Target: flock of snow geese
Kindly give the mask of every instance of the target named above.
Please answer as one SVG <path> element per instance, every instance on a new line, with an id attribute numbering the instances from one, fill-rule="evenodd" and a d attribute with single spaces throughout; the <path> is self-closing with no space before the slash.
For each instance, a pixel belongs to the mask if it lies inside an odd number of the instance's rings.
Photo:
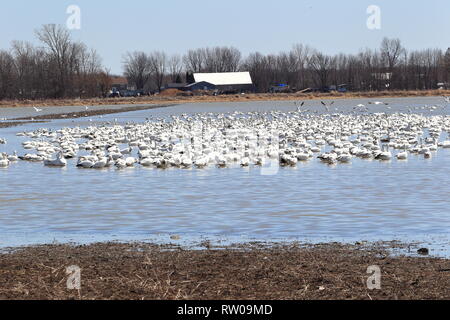
<path id="1" fill-rule="evenodd" d="M 191 115 L 172 116 L 168 119 L 153 118 L 141 123 L 129 123 L 122 125 L 116 122 L 83 127 L 62 128 L 58 130 L 40 129 L 30 132 L 21 132 L 16 135 L 23 138 L 22 147 L 26 150 L 23 155 L 0 153 L 0 167 L 5 168 L 20 161 L 40 162 L 49 167 L 66 167 L 71 159 L 78 168 L 99 169 L 114 167 L 121 169 L 139 166 L 163 169 L 172 168 L 194 168 L 243 166 L 263 166 L 269 161 L 277 161 L 280 166 L 295 166 L 300 162 L 310 161 L 315 158 L 326 164 L 350 163 L 354 158 L 388 161 L 394 159 L 406 161 L 411 154 L 430 158 L 441 148 L 450 148 L 450 115 L 427 115 L 412 113 L 382 113 L 366 114 L 350 113 L 319 114 L 305 112 L 300 104 L 297 111 L 283 112 L 279 111 L 261 112 L 235 112 L 223 114 L 206 113 Z M 322 103 L 329 112 L 333 104 Z M 0 138 L 0 144 L 7 144 L 6 140 Z"/>

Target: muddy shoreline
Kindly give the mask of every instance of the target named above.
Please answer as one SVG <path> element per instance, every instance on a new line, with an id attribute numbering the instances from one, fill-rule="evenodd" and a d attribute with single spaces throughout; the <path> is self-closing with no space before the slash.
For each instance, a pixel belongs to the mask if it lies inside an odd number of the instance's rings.
<path id="1" fill-rule="evenodd" d="M 73 119 L 93 117 L 111 114 L 125 113 L 129 112 L 162 108 L 174 106 L 174 104 L 161 104 L 157 105 L 137 106 L 119 108 L 111 109 L 89 110 L 74 112 L 52 114 L 38 115 L 31 117 L 26 117 L 14 118 L 4 122 L 0 122 L 0 128 L 9 128 L 31 123 L 44 123 L 51 120 Z"/>
<path id="2" fill-rule="evenodd" d="M 67 299 L 134 300 L 236 299 L 251 300 L 255 299 L 318 300 L 341 299 L 349 300 L 422 299 L 449 299 L 450 260 L 428 257 L 392 256 L 385 246 L 356 244 L 348 245 L 334 243 L 318 245 L 283 244 L 266 246 L 252 243 L 233 247 L 217 248 L 204 243 L 204 250 L 190 250 L 174 245 L 102 243 L 82 246 L 70 245 L 48 245 L 16 249 L 0 253 L 0 299 L 50 299 L 63 300 Z M 68 266 L 79 266 L 81 270 L 81 290 L 68 290 L 66 270 Z M 381 270 L 381 290 L 371 290 L 367 289 L 367 267 L 377 265 Z"/>
<path id="3" fill-rule="evenodd" d="M 3 128 L 7 128 L 14 127 L 26 124 L 33 123 L 46 123 L 46 121 L 10 121 L 6 122 L 0 122 L 0 129 Z"/>
<path id="4" fill-rule="evenodd" d="M 88 110 L 77 112 L 63 113 L 55 114 L 39 115 L 31 117 L 26 117 L 12 119 L 15 120 L 21 121 L 32 120 L 48 120 L 69 119 L 73 119 L 98 116 L 110 114 L 114 114 L 130 112 L 138 111 L 155 109 L 173 106 L 173 104 L 162 104 L 158 105 L 138 106 L 126 107 L 115 109 Z"/>
<path id="5" fill-rule="evenodd" d="M 4 100 L 0 101 L 0 108 L 21 107 L 26 107 L 81 106 L 121 105 L 152 104 L 178 104 L 191 103 L 214 102 L 241 102 L 264 101 L 299 101 L 297 100 L 333 99 L 381 98 L 419 97 L 434 96 L 450 96 L 450 90 L 428 90 L 424 91 L 391 91 L 369 92 L 331 93 L 308 93 L 264 94 L 229 95 L 211 96 L 166 96 L 162 95 L 158 96 L 149 96 L 126 98 L 104 98 L 82 99 L 57 99 L 35 100 Z"/>

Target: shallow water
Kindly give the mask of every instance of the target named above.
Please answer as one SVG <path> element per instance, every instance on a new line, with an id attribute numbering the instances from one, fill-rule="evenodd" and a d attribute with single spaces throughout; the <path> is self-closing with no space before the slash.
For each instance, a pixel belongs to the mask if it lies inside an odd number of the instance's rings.
<path id="1" fill-rule="evenodd" d="M 138 167 L 121 171 L 112 169 L 98 171 L 77 169 L 73 160 L 66 169 L 47 168 L 40 163 L 18 163 L 0 171 L 0 245 L 18 245 L 68 239 L 72 241 L 123 239 L 143 239 L 156 237 L 160 234 L 181 234 L 184 238 L 223 237 L 269 240 L 284 239 L 334 239 L 383 240 L 404 239 L 437 242 L 445 247 L 449 244 L 450 216 L 449 202 L 450 188 L 449 170 L 450 164 L 450 149 L 439 149 L 432 159 L 424 160 L 422 156 L 411 155 L 408 161 L 383 162 L 354 159 L 351 164 L 328 166 L 315 160 L 305 164 L 299 163 L 298 168 L 281 168 L 277 174 L 270 176 L 262 175 L 259 168 L 196 169 L 186 170 L 175 169 L 161 170 Z M 184 113 L 241 111 L 296 110 L 293 102 L 253 102 L 249 103 L 235 103 L 195 104 L 105 116 L 91 120 L 102 122 L 116 118 L 120 121 L 143 121 L 149 116 L 159 117 Z M 85 119 L 59 120 L 44 124 L 32 124 L 14 128 L 0 129 L 0 137 L 8 139 L 8 144 L 0 147 L 0 151 L 24 153 L 19 142 L 30 139 L 15 136 L 16 132 L 43 127 L 50 128 L 93 124 Z M 442 98 L 422 98 L 418 99 L 383 99 L 390 102 L 390 110 L 385 106 L 372 106 L 373 112 L 389 112 L 406 111 L 404 106 L 443 105 Z M 339 111 L 350 111 L 358 103 L 367 103 L 367 99 L 335 102 Z M 419 109 L 412 112 L 430 114 L 449 114 L 449 108 L 432 111 Z M 320 102 L 307 102 L 306 108 L 321 110 Z"/>

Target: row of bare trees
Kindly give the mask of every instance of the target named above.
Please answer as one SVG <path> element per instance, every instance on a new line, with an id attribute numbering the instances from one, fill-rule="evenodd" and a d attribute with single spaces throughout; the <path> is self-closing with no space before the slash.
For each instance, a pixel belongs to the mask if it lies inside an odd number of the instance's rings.
<path id="1" fill-rule="evenodd" d="M 361 91 L 395 89 L 400 90 L 413 90 L 434 89 L 438 87 L 438 83 L 444 83 L 450 81 L 450 48 L 445 52 L 439 49 L 433 49 L 417 50 L 408 52 L 401 44 L 399 39 L 384 39 L 379 50 L 366 49 L 356 54 L 347 54 L 327 55 L 309 47 L 297 44 L 291 51 L 273 55 L 263 55 L 259 53 L 250 54 L 248 58 L 243 61 L 241 69 L 251 71 L 253 79 L 259 91 L 263 92 L 268 90 L 271 85 L 280 83 L 287 84 L 292 88 L 299 90 L 306 88 L 325 88 L 331 86 L 345 85 L 352 90 Z"/>
<path id="2" fill-rule="evenodd" d="M 0 50 L 0 99 L 28 99 L 90 97 L 105 95 L 110 88 L 110 78 L 107 72 L 102 67 L 101 59 L 95 50 L 89 49 L 84 43 L 73 41 L 68 30 L 60 26 L 54 25 L 44 25 L 35 33 L 42 46 L 35 46 L 27 42 L 14 41 L 10 50 Z"/>
<path id="3" fill-rule="evenodd" d="M 176 55 L 169 56 L 163 52 L 157 51 L 148 54 L 144 52 L 130 52 L 125 55 L 124 60 L 124 74 L 128 79 L 138 90 L 157 91 L 167 82 L 178 83 L 184 82 L 189 80 L 185 78 L 185 73 L 212 72 L 232 72 L 239 71 L 241 66 L 241 54 L 238 49 L 231 47 L 217 47 L 213 48 L 206 48 L 191 50 L 184 56 Z"/>
<path id="4" fill-rule="evenodd" d="M 348 89 L 361 91 L 394 89 L 401 90 L 412 90 L 433 89 L 437 88 L 438 84 L 448 82 L 450 77 L 450 49 L 445 52 L 440 49 L 432 49 L 418 50 L 408 52 L 398 39 L 386 39 L 382 43 L 380 48 L 375 50 L 367 49 L 355 54 L 346 54 L 328 55 L 307 46 L 299 44 L 294 46 L 291 51 L 265 55 L 258 52 L 252 53 L 244 58 L 238 49 L 231 47 L 202 48 L 188 51 L 183 57 L 176 55 L 170 57 L 160 51 L 148 54 L 141 52 L 128 53 L 124 60 L 125 75 L 138 89 L 151 90 L 159 90 L 164 83 L 193 81 L 188 75 L 197 72 L 221 72 L 250 71 L 256 87 L 259 92 L 266 92 L 275 84 L 287 84 L 293 90 L 301 90 L 307 88 L 323 89 L 333 86 L 345 85 Z"/>
<path id="5" fill-rule="evenodd" d="M 250 71 L 258 92 L 266 92 L 275 84 L 286 84 L 293 90 L 301 90 L 307 88 L 323 89 L 332 86 L 344 85 L 351 90 L 360 91 L 393 89 L 408 90 L 434 89 L 441 83 L 448 83 L 450 79 L 450 48 L 445 52 L 440 49 L 431 49 L 407 51 L 398 39 L 389 39 L 385 38 L 379 49 L 367 49 L 355 54 L 327 55 L 310 47 L 298 44 L 288 51 L 275 54 L 263 54 L 255 52 L 243 57 L 238 49 L 231 47 L 202 48 L 190 50 L 184 55 L 168 55 L 160 50 L 151 53 L 139 52 L 131 52 L 126 54 L 123 61 L 124 73 L 130 83 L 140 90 L 148 91 L 158 91 L 167 83 L 193 82 L 192 74 L 200 72 L 223 72 Z M 35 46 L 26 42 L 14 41 L 10 50 L 0 50 L 0 99 L 27 99 L 88 97 L 105 96 L 111 88 L 111 77 L 102 64 L 98 54 L 81 42 L 73 41 L 68 30 L 61 26 L 53 25 L 45 25 L 35 33 L 42 46 Z"/>

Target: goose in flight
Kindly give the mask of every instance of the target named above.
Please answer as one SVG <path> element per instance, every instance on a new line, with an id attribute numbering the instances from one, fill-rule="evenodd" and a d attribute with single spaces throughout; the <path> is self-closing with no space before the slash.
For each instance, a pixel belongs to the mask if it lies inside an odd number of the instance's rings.
<path id="1" fill-rule="evenodd" d="M 303 102 L 299 103 L 301 102 L 295 102 L 296 108 L 297 106 L 297 111 L 300 112 L 301 112 L 301 109 L 305 104 L 304 100 Z"/>
<path id="2" fill-rule="evenodd" d="M 321 104 L 326 108 L 327 112 L 330 112 L 330 108 L 334 103 L 334 101 L 330 102 L 332 103 L 327 104 L 323 101 L 321 101 Z"/>
<path id="3" fill-rule="evenodd" d="M 38 112 L 38 113 L 43 111 L 44 110 L 36 107 L 33 107 L 36 112 Z"/>

